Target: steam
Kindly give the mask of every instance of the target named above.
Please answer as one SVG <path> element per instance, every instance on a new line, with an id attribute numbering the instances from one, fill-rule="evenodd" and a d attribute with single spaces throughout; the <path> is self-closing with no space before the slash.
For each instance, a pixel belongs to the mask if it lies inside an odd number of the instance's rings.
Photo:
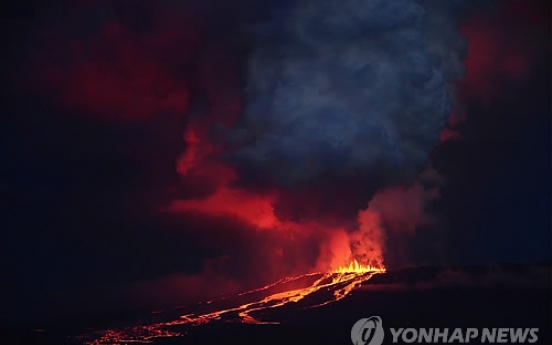
<path id="1" fill-rule="evenodd" d="M 456 27 L 454 11 L 459 9 L 458 2 L 444 4 L 436 1 L 334 0 L 297 2 L 277 12 L 274 19 L 255 28 L 256 46 L 248 61 L 246 96 L 243 123 L 232 134 L 244 144 L 229 157 L 243 171 L 240 175 L 253 180 L 266 176 L 283 187 L 308 185 L 321 178 L 336 180 L 361 179 L 368 182 L 372 190 L 413 180 L 418 172 L 426 166 L 428 153 L 439 140 L 440 132 L 451 112 L 455 92 L 450 86 L 452 82 L 461 78 L 464 72 L 461 62 L 466 46 Z"/>

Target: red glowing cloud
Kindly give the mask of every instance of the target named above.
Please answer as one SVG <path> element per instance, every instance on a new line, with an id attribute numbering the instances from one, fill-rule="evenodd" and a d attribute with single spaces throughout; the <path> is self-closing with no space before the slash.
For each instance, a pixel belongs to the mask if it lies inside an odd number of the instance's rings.
<path id="1" fill-rule="evenodd" d="M 500 95 L 500 90 L 504 83 L 524 81 L 530 76 L 532 66 L 545 46 L 542 43 L 544 29 L 550 26 L 549 13 L 544 13 L 538 1 L 512 1 L 500 7 L 494 12 L 478 15 L 462 26 L 461 33 L 468 39 L 468 58 L 464 61 L 467 71 L 465 78 L 460 84 L 461 97 L 465 99 L 478 99 L 486 102 Z"/>
<path id="2" fill-rule="evenodd" d="M 520 1 L 514 0 L 503 4 L 495 9 L 481 12 L 464 23 L 459 31 L 467 38 L 468 50 L 468 56 L 463 62 L 467 72 L 464 79 L 457 83 L 460 98 L 462 102 L 478 101 L 487 104 L 501 95 L 502 91 L 508 84 L 527 81 L 535 64 L 543 54 L 546 48 L 550 29 L 550 21 L 549 14 L 542 10 L 542 2 L 538 0 Z M 463 109 L 454 109 L 448 120 L 447 126 L 440 133 L 440 143 L 458 139 L 462 136 L 454 127 L 467 119 Z"/>
<path id="3" fill-rule="evenodd" d="M 193 77 L 185 72 L 193 62 L 197 41 L 197 34 L 191 25 L 182 24 L 168 25 L 160 25 L 153 33 L 143 34 L 117 20 L 112 20 L 102 26 L 97 34 L 89 38 L 74 39 L 63 35 L 45 40 L 45 45 L 54 44 L 61 49 L 54 54 L 65 56 L 65 62 L 55 62 L 43 57 L 38 62 L 40 67 L 39 80 L 49 93 L 54 92 L 54 103 L 76 112 L 112 122 L 140 121 L 163 112 L 171 112 L 185 115 L 190 101 L 190 85 Z"/>

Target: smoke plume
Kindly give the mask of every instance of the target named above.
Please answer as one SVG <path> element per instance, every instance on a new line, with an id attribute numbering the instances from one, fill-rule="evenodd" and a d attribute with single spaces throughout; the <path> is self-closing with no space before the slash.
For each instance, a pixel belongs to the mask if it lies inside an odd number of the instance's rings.
<path id="1" fill-rule="evenodd" d="M 271 11 L 271 15 L 249 28 L 250 48 L 245 58 L 244 85 L 240 116 L 212 116 L 210 121 L 196 120 L 188 127 L 184 136 L 188 148 L 180 159 L 178 169 L 183 176 L 207 179 L 217 186 L 209 195 L 173 201 L 169 209 L 174 212 L 192 212 L 240 218 L 260 230 L 275 230 L 279 233 L 309 240 L 320 248 L 315 267 L 330 269 L 355 259 L 365 264 L 382 265 L 385 260 L 404 264 L 408 259 L 396 245 L 387 248 L 387 242 L 403 243 L 413 239 L 417 227 L 432 225 L 425 211 L 426 205 L 438 197 L 439 181 L 429 187 L 421 174 L 428 166 L 428 154 L 443 137 L 442 131 L 450 115 L 459 105 L 454 84 L 464 76 L 465 70 L 462 61 L 467 52 L 467 45 L 459 30 L 459 21 L 468 8 L 469 1 L 450 2 L 405 0 L 399 1 L 304 1 L 287 2 Z"/>
<path id="2" fill-rule="evenodd" d="M 381 187 L 411 182 L 417 173 L 426 166 L 428 153 L 439 140 L 439 134 L 451 112 L 452 82 L 461 78 L 464 72 L 460 59 L 466 50 L 465 42 L 456 28 L 455 5 L 431 1 L 400 0 L 344 1 L 298 1 L 278 11 L 273 20 L 254 27 L 255 48 L 248 60 L 244 116 L 242 125 L 233 130 L 234 140 L 242 140 L 243 146 L 230 154 L 230 160 L 237 163 L 246 179 L 269 179 L 285 187 L 310 185 L 321 179 L 362 181 L 373 192 Z"/>

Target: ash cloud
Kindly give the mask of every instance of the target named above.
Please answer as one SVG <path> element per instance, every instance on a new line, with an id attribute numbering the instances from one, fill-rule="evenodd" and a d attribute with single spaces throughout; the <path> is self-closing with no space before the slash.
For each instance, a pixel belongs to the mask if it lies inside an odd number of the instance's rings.
<path id="1" fill-rule="evenodd" d="M 243 146 L 228 156 L 241 170 L 241 176 L 246 182 L 257 181 L 268 176 L 271 181 L 287 187 L 309 185 L 319 179 L 342 180 L 362 180 L 372 186 L 372 192 L 381 187 L 412 181 L 427 162 L 428 153 L 439 140 L 439 135 L 451 111 L 455 92 L 449 85 L 463 76 L 462 56 L 466 51 L 466 45 L 456 26 L 456 18 L 465 2 L 448 2 L 403 0 L 390 2 L 381 0 L 360 1 L 348 0 L 343 1 L 327 0 L 322 2 L 299 1 L 278 10 L 273 19 L 254 28 L 256 45 L 248 61 L 243 123 L 231 133 Z"/>

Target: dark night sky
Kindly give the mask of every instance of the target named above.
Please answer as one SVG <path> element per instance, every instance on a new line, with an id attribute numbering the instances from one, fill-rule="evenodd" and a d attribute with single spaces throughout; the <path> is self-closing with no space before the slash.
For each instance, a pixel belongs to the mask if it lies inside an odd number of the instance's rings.
<path id="1" fill-rule="evenodd" d="M 208 280 L 208 290 L 235 280 L 256 284 L 257 278 L 249 275 L 257 270 L 255 259 L 267 243 L 278 240 L 266 234 L 252 234 L 240 220 L 159 213 L 157 208 L 178 196 L 200 193 L 211 187 L 198 180 L 181 180 L 176 171 L 176 160 L 186 147 L 180 138 L 189 122 L 179 111 L 168 111 L 160 115 L 134 121 L 124 118 L 120 121 L 87 115 L 86 110 L 65 108 L 37 78 L 45 69 L 34 59 L 41 54 L 45 41 L 50 56 L 63 49 L 71 25 L 59 20 L 66 29 L 49 42 L 39 37 L 50 28 L 51 13 L 44 7 L 26 7 L 22 6 L 5 11 L 4 50 L 3 75 L 9 82 L 3 82 L 0 182 L 1 207 L 2 279 L 2 323 L 42 322 L 56 316 L 83 313 L 91 309 L 113 309 L 127 307 L 129 302 L 121 297 L 127 286 L 172 276 L 202 274 L 206 260 L 214 260 L 215 272 L 224 272 L 220 281 Z M 448 180 L 431 211 L 437 220 L 440 260 L 426 259 L 423 232 L 411 242 L 413 263 L 448 263 L 459 264 L 505 262 L 550 262 L 550 175 L 550 94 L 550 43 L 548 18 L 538 38 L 527 42 L 544 47 L 530 59 L 527 78 L 499 78 L 493 85 L 494 94 L 480 97 L 466 96 L 463 102 L 467 120 L 458 125 L 459 137 L 439 145 L 431 154 L 433 166 Z M 186 54 L 175 49 L 165 61 L 166 66 L 176 64 L 177 81 L 191 90 L 192 99 L 206 90 L 196 86 L 204 80 L 194 75 L 203 55 L 193 55 L 193 62 L 180 63 Z M 159 300 L 146 294 L 151 290 L 146 287 L 136 295 L 145 298 L 144 309 L 186 298 L 179 296 Z M 237 42 L 226 51 L 230 60 L 243 53 L 243 42 Z M 121 0 L 121 9 L 114 15 L 137 21 L 141 17 L 128 14 Z M 199 284 L 189 295 L 200 299 L 206 286 Z M 209 39 L 217 42 L 226 39 L 219 27 Z M 227 21 L 230 28 L 256 10 Z M 550 13 L 549 5 L 535 1 L 540 13 Z M 309 246 L 298 245 L 287 250 L 310 251 Z M 107 5 L 100 1 L 94 5 L 104 10 Z M 189 288 L 195 282 L 180 282 Z M 59 2 L 60 9 L 71 5 Z M 237 5 L 231 12 L 241 13 Z M 206 82 L 218 86 L 216 79 Z M 228 41 L 236 38 L 228 33 Z M 118 111 L 125 112 L 126 103 Z"/>

